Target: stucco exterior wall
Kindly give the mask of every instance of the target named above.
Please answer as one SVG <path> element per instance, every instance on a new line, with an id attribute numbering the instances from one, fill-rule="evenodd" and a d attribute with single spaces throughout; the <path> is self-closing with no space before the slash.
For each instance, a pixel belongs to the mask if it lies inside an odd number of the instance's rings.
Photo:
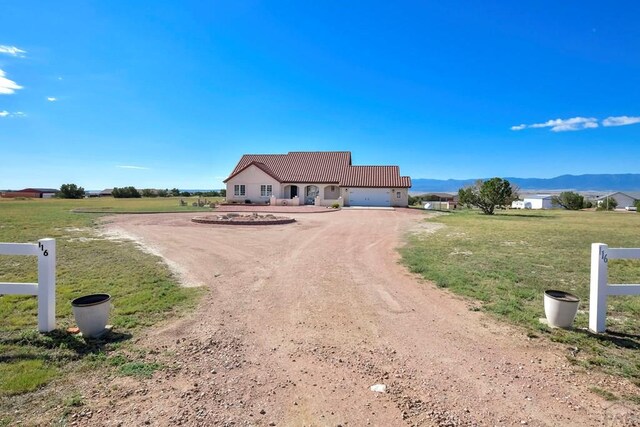
<path id="1" fill-rule="evenodd" d="M 392 190 L 391 205 L 395 207 L 408 207 L 408 196 L 409 188 L 394 188 Z M 399 192 L 400 193 L 400 197 L 396 194 Z"/>
<path id="2" fill-rule="evenodd" d="M 226 191 L 226 200 L 230 202 L 233 201 L 244 203 L 245 200 L 251 200 L 252 203 L 265 203 L 270 200 L 270 196 L 261 196 L 261 185 L 272 185 L 272 189 L 273 193 L 277 198 L 281 198 L 281 187 L 278 181 L 257 167 L 252 165 L 227 182 Z M 234 196 L 234 185 L 245 185 L 245 196 Z"/>

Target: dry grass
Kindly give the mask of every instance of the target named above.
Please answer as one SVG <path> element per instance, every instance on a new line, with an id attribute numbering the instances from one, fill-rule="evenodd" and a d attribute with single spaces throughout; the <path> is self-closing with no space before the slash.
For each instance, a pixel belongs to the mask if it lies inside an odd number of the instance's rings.
<path id="1" fill-rule="evenodd" d="M 441 286 L 479 301 L 483 310 L 507 321 L 521 325 L 556 341 L 564 342 L 579 350 L 573 362 L 630 378 L 640 385 L 640 297 L 610 297 L 607 321 L 608 334 L 592 335 L 584 330 L 588 324 L 588 308 L 591 243 L 601 242 L 613 247 L 640 247 L 640 214 L 623 212 L 563 211 L 509 211 L 490 216 L 479 214 L 475 211 L 464 210 L 430 219 L 447 226 L 426 237 L 413 236 L 402 251 L 403 259 L 410 269 Z M 548 289 L 560 289 L 576 294 L 581 298 L 580 310 L 576 320 L 575 331 L 549 330 L 537 321 L 544 316 L 543 292 Z M 609 263 L 611 283 L 640 283 L 640 262 L 633 260 L 613 260 Z"/>
<path id="2" fill-rule="evenodd" d="M 56 317 L 58 330 L 48 334 L 37 334 L 37 301 L 35 297 L 0 295 L 0 413 L 12 405 L 10 396 L 36 390 L 55 378 L 66 376 L 71 362 L 97 369 L 102 367 L 100 355 L 116 351 L 144 327 L 155 323 L 186 308 L 194 305 L 201 290 L 182 288 L 164 263 L 157 257 L 141 251 L 133 242 L 108 240 L 100 236 L 97 230 L 98 214 L 78 214 L 70 211 L 75 208 L 147 211 L 179 210 L 179 198 L 157 199 L 108 199 L 74 200 L 28 200 L 0 199 L 0 242 L 34 242 L 43 237 L 55 237 L 57 245 L 57 268 Z M 70 300 L 81 295 L 105 291 L 113 296 L 113 308 L 110 321 L 114 326 L 114 332 L 106 340 L 93 342 L 65 333 L 66 328 L 74 324 L 71 311 Z M 0 282 L 37 282 L 37 267 L 35 257 L 0 256 Z"/>

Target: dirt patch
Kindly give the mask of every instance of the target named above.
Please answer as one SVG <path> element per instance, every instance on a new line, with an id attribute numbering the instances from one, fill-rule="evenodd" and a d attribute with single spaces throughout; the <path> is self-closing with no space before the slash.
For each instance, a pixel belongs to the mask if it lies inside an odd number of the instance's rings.
<path id="1" fill-rule="evenodd" d="M 114 235 L 133 236 L 210 289 L 196 313 L 138 336 L 138 344 L 148 350 L 146 361 L 166 366 L 150 379 L 79 379 L 90 417 L 76 413 L 73 419 L 78 425 L 370 425 L 638 425 L 637 409 L 608 401 L 590 391 L 594 386 L 609 389 L 620 395 L 638 392 L 636 387 L 623 380 L 570 366 L 564 346 L 529 338 L 524 331 L 497 323 L 483 314 L 469 310 L 469 303 L 411 275 L 398 262 L 397 248 L 401 237 L 417 227 L 424 233 L 423 212 L 401 209 L 394 211 L 339 211 L 332 215 L 313 214 L 295 215 L 297 223 L 263 228 L 202 227 L 179 215 L 119 216 L 106 226 Z M 374 384 L 386 384 L 385 394 L 369 390 Z"/>
<path id="2" fill-rule="evenodd" d="M 163 256 L 163 253 L 160 246 L 136 234 L 131 233 L 122 228 L 116 227 L 107 227 L 102 229 L 99 234 L 100 238 L 117 241 L 129 241 L 135 243 L 138 247 L 142 251 L 162 258 L 172 272 L 177 278 L 180 284 L 185 287 L 198 287 L 203 285 L 192 273 L 185 268 L 181 264 Z"/>

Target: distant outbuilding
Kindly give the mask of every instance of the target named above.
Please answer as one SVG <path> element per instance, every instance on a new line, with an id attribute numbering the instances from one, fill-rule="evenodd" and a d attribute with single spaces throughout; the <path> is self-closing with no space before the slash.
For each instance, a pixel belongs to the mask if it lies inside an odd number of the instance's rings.
<path id="1" fill-rule="evenodd" d="M 615 199 L 617 203 L 617 207 L 623 209 L 629 207 L 633 207 L 638 200 L 639 199 L 628 194 L 620 192 L 615 192 L 598 198 L 596 200 L 598 205 L 599 205 L 608 198 Z"/>
<path id="2" fill-rule="evenodd" d="M 531 195 L 523 198 L 523 200 L 513 201 L 511 207 L 517 209 L 550 209 L 554 208 L 551 195 Z"/>
<path id="3" fill-rule="evenodd" d="M 8 191 L 0 193 L 0 196 L 6 198 L 26 197 L 29 198 L 51 198 L 55 196 L 59 191 L 58 189 L 44 188 L 26 188 L 21 190 L 15 191 Z"/>
<path id="4" fill-rule="evenodd" d="M 522 200 L 517 200 L 512 202 L 511 208 L 516 209 L 531 209 L 531 203 L 529 202 L 526 203 Z"/>

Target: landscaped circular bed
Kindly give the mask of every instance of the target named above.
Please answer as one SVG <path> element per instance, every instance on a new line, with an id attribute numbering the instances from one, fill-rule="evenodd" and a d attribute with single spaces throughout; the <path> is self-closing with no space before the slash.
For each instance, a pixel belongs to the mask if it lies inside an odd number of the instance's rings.
<path id="1" fill-rule="evenodd" d="M 228 214 L 204 216 L 191 218 L 193 222 L 207 224 L 239 225 L 269 225 L 286 224 L 295 222 L 295 219 L 292 218 L 275 216 L 271 214 L 260 215 L 256 213 L 248 214 L 244 215 L 236 213 L 228 213 Z"/>

